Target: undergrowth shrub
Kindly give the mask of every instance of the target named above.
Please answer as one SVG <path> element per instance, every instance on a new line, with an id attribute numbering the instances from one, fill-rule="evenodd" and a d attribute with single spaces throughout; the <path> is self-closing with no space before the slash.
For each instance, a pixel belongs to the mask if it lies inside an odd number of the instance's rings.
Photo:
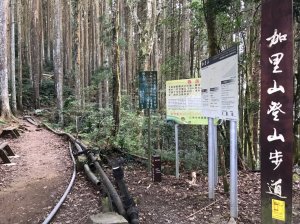
<path id="1" fill-rule="evenodd" d="M 96 103 L 87 104 L 83 110 L 79 110 L 75 99 L 72 95 L 65 100 L 64 110 L 65 124 L 65 131 L 72 133 L 89 142 L 92 147 L 103 149 L 120 148 L 125 151 L 146 157 L 146 150 L 148 146 L 148 117 L 143 115 L 142 111 L 133 110 L 128 97 L 123 97 L 120 118 L 120 127 L 119 132 L 116 137 L 111 137 L 111 131 L 114 124 L 111 108 L 105 108 L 99 109 Z M 203 138 L 205 128 L 199 126 L 185 125 L 179 125 L 179 145 L 181 166 L 189 170 L 200 169 L 207 170 L 207 150 Z M 174 122 L 167 122 L 161 114 L 151 111 L 151 148 L 154 154 L 160 154 L 163 161 L 175 163 L 175 143 Z"/>

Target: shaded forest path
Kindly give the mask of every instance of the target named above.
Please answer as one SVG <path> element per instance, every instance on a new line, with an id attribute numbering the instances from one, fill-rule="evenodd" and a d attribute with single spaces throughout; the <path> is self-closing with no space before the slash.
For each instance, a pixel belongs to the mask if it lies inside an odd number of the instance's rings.
<path id="1" fill-rule="evenodd" d="M 20 121 L 21 126 L 24 131 L 18 139 L 0 139 L 1 142 L 6 141 L 15 153 L 21 157 L 13 158 L 12 162 L 17 164 L 13 166 L 8 166 L 0 165 L 0 223 L 8 224 L 9 223 L 41 223 L 63 193 L 70 179 L 72 164 L 69 156 L 68 143 L 58 136 L 44 129 L 38 128 L 24 121 Z"/>

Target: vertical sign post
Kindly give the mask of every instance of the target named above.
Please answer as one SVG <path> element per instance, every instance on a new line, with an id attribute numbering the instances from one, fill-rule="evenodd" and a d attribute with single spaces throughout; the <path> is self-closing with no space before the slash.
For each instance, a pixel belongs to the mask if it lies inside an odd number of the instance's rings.
<path id="1" fill-rule="evenodd" d="M 218 181 L 218 140 L 217 129 L 217 125 L 214 124 L 213 127 L 213 133 L 214 137 L 213 135 L 214 143 L 214 164 L 215 166 L 214 170 L 215 174 L 214 175 L 214 186 L 217 187 Z"/>
<path id="2" fill-rule="evenodd" d="M 293 28 L 292 23 L 293 19 L 292 0 L 262 0 L 262 7 L 261 38 L 261 65 L 262 69 L 261 80 L 261 99 L 260 126 L 261 134 L 260 138 L 261 146 L 261 182 L 262 214 L 262 223 L 291 223 L 292 211 L 292 165 L 293 131 L 292 133 L 293 121 Z"/>
<path id="3" fill-rule="evenodd" d="M 231 120 L 230 121 L 230 211 L 231 217 L 236 218 L 238 217 L 238 166 L 237 157 L 238 159 L 237 140 L 237 121 Z"/>
<path id="4" fill-rule="evenodd" d="M 178 126 L 180 125 L 176 124 L 175 125 L 175 137 L 176 149 L 175 153 L 176 161 L 176 177 L 178 180 L 179 176 L 179 149 L 178 134 Z"/>
<path id="5" fill-rule="evenodd" d="M 166 109 L 167 121 L 175 121 L 175 135 L 176 149 L 175 153 L 176 157 L 176 178 L 179 178 L 179 151 L 178 132 L 178 128 L 179 124 L 200 125 L 208 125 L 208 119 L 202 115 L 201 102 L 201 79 L 197 78 L 193 79 L 186 79 L 167 81 L 166 84 Z"/>
<path id="6" fill-rule="evenodd" d="M 216 132 L 217 132 L 216 128 L 213 124 L 213 118 L 217 118 L 226 120 L 230 120 L 230 190 L 230 209 L 231 217 L 237 218 L 238 214 L 238 205 L 237 200 L 238 194 L 237 171 L 237 131 L 238 109 L 238 46 L 233 46 L 218 54 L 201 62 L 201 77 L 202 81 L 201 98 L 202 109 L 203 115 L 208 117 L 208 158 L 209 162 L 208 166 L 209 192 L 209 199 L 215 199 L 214 189 L 217 182 L 217 152 L 216 147 L 217 143 Z"/>
<path id="7" fill-rule="evenodd" d="M 209 195 L 209 199 L 215 199 L 215 176 L 214 178 L 215 172 L 215 158 L 214 139 L 214 133 L 213 129 L 214 123 L 213 125 L 214 119 L 212 118 L 208 118 L 208 181 Z"/>
<path id="8" fill-rule="evenodd" d="M 142 109 L 146 109 L 147 112 L 149 117 L 148 118 L 148 147 L 147 151 L 148 157 L 148 169 L 150 173 L 151 171 L 151 160 L 152 156 L 151 145 L 151 109 L 156 109 L 157 107 L 157 72 L 155 71 L 144 71 L 139 73 L 139 108 Z"/>

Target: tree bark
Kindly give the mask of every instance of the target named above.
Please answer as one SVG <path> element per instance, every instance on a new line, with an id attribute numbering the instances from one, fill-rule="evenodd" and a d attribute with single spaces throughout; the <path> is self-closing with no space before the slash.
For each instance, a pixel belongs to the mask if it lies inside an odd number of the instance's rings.
<path id="1" fill-rule="evenodd" d="M 182 6 L 183 10 L 182 15 L 183 19 L 182 20 L 182 46 L 183 66 L 183 78 L 187 78 L 186 79 L 191 77 L 190 74 L 190 36 L 189 19 L 190 21 L 189 16 L 188 2 L 187 0 L 183 0 Z"/>
<path id="2" fill-rule="evenodd" d="M 118 42 L 119 28 L 119 20 L 118 16 L 119 16 L 117 1 L 116 0 L 112 0 L 112 8 L 111 6 L 112 12 L 112 39 L 113 47 L 112 51 L 113 59 L 112 67 L 113 79 L 113 113 L 114 125 L 112 129 L 112 136 L 116 136 L 117 135 L 119 131 L 120 121 L 120 106 L 121 102 L 120 89 L 120 54 Z"/>
<path id="3" fill-rule="evenodd" d="M 16 114 L 17 112 L 16 93 L 16 75 L 15 70 L 16 72 L 15 65 L 15 3 L 16 5 L 15 0 L 11 0 L 11 10 L 10 14 L 11 18 L 11 33 L 10 31 L 11 38 L 11 43 L 10 41 L 11 47 L 11 64 L 10 62 L 11 68 L 11 108 L 13 113 Z"/>
<path id="4" fill-rule="evenodd" d="M 82 106 L 81 101 L 81 43 L 80 45 L 81 37 L 81 7 L 80 3 L 74 2 L 73 3 L 73 19 L 75 23 L 74 25 L 73 34 L 73 65 L 75 80 L 75 97 L 78 109 Z"/>
<path id="5" fill-rule="evenodd" d="M 209 55 L 210 57 L 215 55 L 218 53 L 218 49 L 216 31 L 216 14 L 214 8 L 214 0 L 207 0 L 204 5 L 204 13 L 206 24 L 207 31 L 208 37 L 208 43 Z"/>
<path id="6" fill-rule="evenodd" d="M 40 0 L 33 0 L 32 3 L 31 27 L 31 39 L 30 43 L 31 47 L 30 51 L 31 55 L 31 63 L 34 93 L 34 103 L 35 109 L 41 108 L 40 107 L 40 90 L 41 68 L 41 47 L 40 36 L 41 38 L 40 29 L 40 17 L 39 19 L 40 13 L 39 14 L 40 4 Z"/>
<path id="7" fill-rule="evenodd" d="M 19 60 L 18 66 L 19 64 L 18 71 L 18 81 L 17 100 L 17 106 L 18 110 L 22 111 L 23 109 L 23 77 L 22 73 L 23 67 L 23 53 L 24 55 L 23 46 L 24 48 L 23 39 L 23 26 L 22 5 L 22 1 L 18 1 L 17 9 L 17 13 L 18 33 L 18 62 Z"/>
<path id="8" fill-rule="evenodd" d="M 8 40 L 7 31 L 8 9 L 8 0 L 3 0 L 1 1 L 0 2 L 0 80 L 1 102 L 1 119 L 10 119 L 11 117 L 11 111 L 9 103 L 8 86 L 8 71 L 7 50 L 7 38 Z"/>
<path id="9" fill-rule="evenodd" d="M 53 53 L 54 65 L 55 85 L 56 89 L 57 107 L 59 122 L 60 126 L 63 126 L 64 119 L 63 118 L 63 59 L 62 54 L 63 56 L 62 39 L 63 39 L 62 34 L 62 12 L 61 1 L 59 0 L 55 0 L 54 9 L 55 14 L 54 27 L 54 49 Z"/>

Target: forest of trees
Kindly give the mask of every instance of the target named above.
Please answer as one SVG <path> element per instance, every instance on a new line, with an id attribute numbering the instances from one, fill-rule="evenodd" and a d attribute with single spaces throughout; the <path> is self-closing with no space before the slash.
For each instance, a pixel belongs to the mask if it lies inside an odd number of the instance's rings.
<path id="1" fill-rule="evenodd" d="M 201 77 L 200 70 L 200 62 L 237 43 L 240 47 L 239 64 L 239 105 L 240 119 L 238 124 L 239 134 L 239 162 L 251 169 L 258 169 L 259 159 L 260 47 L 260 18 L 261 2 L 256 0 L 74 0 L 1 0 L 0 5 L 0 63 L 1 121 L 13 119 L 24 111 L 46 108 L 51 122 L 74 132 L 79 132 L 83 136 L 87 136 L 100 147 L 121 147 L 130 150 L 143 148 L 145 143 L 146 117 L 138 107 L 138 72 L 145 70 L 158 71 L 158 109 L 153 112 L 154 116 L 152 128 L 152 147 L 156 150 L 171 150 L 174 145 L 172 128 L 164 121 L 165 109 L 165 81 L 170 80 Z M 300 154 L 300 27 L 300 4 L 296 0 L 294 4 L 295 30 L 294 57 L 295 86 L 294 115 L 294 153 L 295 163 L 299 162 Z M 185 157 L 189 156 L 187 150 L 205 148 L 207 128 L 198 126 L 188 128 L 184 126 L 180 138 Z M 228 157 L 228 123 L 219 126 L 219 144 L 223 150 Z"/>

